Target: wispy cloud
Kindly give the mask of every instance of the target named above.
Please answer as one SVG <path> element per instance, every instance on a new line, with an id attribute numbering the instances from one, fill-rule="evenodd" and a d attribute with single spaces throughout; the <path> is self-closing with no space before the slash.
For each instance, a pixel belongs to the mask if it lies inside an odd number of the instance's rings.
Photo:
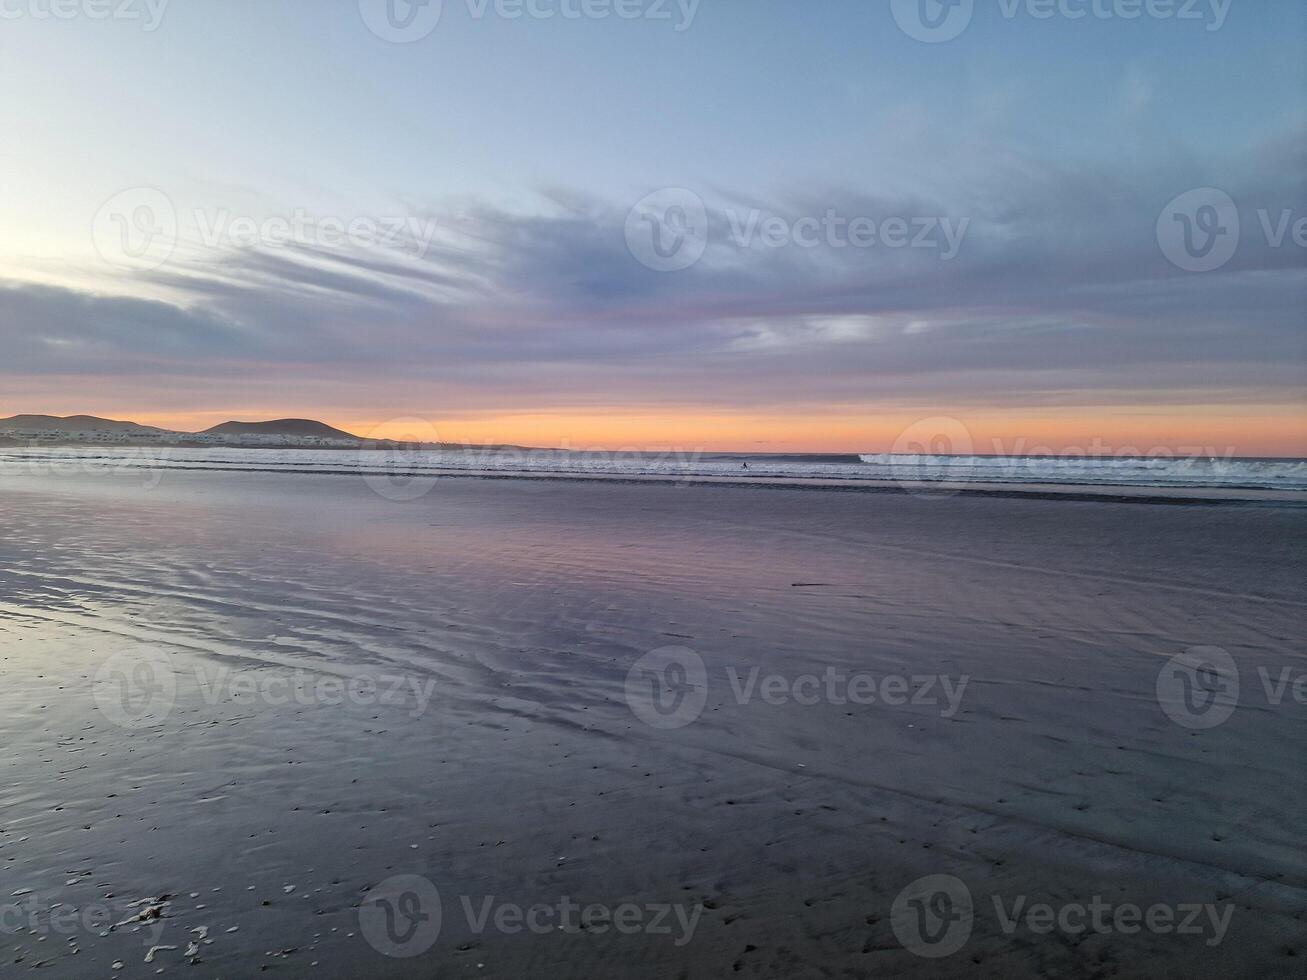
<path id="1" fill-rule="evenodd" d="M 388 392 L 396 410 L 597 405 L 862 405 L 951 403 L 1068 404 L 1292 401 L 1300 388 L 1307 281 L 1304 249 L 1269 240 L 1257 212 L 1275 216 L 1303 202 L 1304 129 L 1297 125 L 1213 173 L 1180 154 L 1143 173 L 1133 166 L 1055 164 L 1001 149 L 945 186 L 910 194 L 809 187 L 763 198 L 703 189 L 708 221 L 703 258 L 682 272 L 655 272 L 635 260 L 624 239 L 631 203 L 552 188 L 529 214 L 484 204 L 412 209 L 440 231 L 424 250 L 296 245 L 183 249 L 163 267 L 121 277 L 121 296 L 10 280 L 0 288 L 0 332 L 7 352 L 0 373 L 13 377 L 109 378 L 138 376 L 146 363 L 159 379 L 185 375 L 195 401 L 214 401 L 235 376 L 247 390 L 327 379 L 340 388 Z M 1219 271 L 1195 275 L 1176 268 L 1158 246 L 1155 226 L 1164 204 L 1184 189 L 1216 182 L 1239 203 L 1245 231 L 1234 257 Z M 775 218 L 786 226 L 832 214 L 840 220 L 930 217 L 966 225 L 954 259 L 928 248 L 842 245 L 820 237 L 811 247 L 740 238 L 749 222 Z M 1138 103 L 1148 83 L 1128 81 L 1128 99 Z"/>

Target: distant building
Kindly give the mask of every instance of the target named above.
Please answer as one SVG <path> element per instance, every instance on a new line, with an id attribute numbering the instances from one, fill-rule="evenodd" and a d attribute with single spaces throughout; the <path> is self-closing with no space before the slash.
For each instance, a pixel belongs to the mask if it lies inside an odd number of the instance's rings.
<path id="1" fill-rule="evenodd" d="M 0 435 L 28 442 L 51 444 L 69 443 L 107 445 L 147 444 L 194 445 L 229 447 L 270 447 L 355 449 L 361 446 L 361 440 L 330 437 L 267 433 L 234 433 L 230 434 L 165 432 L 97 429 L 91 430 L 17 428 L 0 428 Z"/>

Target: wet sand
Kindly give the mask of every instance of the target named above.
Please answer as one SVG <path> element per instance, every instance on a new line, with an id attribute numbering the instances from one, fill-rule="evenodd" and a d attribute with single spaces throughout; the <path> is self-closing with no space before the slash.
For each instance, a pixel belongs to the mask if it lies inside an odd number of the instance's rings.
<path id="1" fill-rule="evenodd" d="M 415 502 L 385 501 L 355 477 L 171 471 L 151 490 L 120 474 L 7 478 L 0 488 L 0 717 L 5 803 L 0 821 L 0 964 L 49 976 L 363 976 L 1058 976 L 1290 976 L 1307 963 L 1307 788 L 1302 761 L 1307 708 L 1286 688 L 1277 702 L 1260 679 L 1305 674 L 1307 509 L 1282 502 L 1171 507 L 1137 502 L 809 491 L 779 487 L 445 479 Z M 1226 929 L 1093 932 L 1004 926 L 1013 907 L 1086 905 L 1098 897 L 1113 905 L 1229 908 Z M 1196 646 L 1228 650 L 1242 681 L 1237 706 L 1220 725 L 1186 728 L 1159 701 L 1158 677 L 1172 657 Z M 965 942 L 947 957 L 905 946 L 894 903 L 908 885 L 929 875 L 954 875 L 975 902 Z M 375 941 L 376 885 L 399 875 L 426 878 L 439 894 L 439 933 L 412 958 L 386 956 Z M 705 668 L 701 711 L 643 721 L 628 681 L 636 661 L 665 646 L 695 652 Z M 637 907 L 639 928 L 522 929 L 479 923 L 465 909 L 562 904 Z M 151 716 L 119 716 L 105 697 L 107 669 L 162 655 L 170 676 Z M 904 680 L 905 697 L 882 685 L 870 705 L 792 682 L 830 676 Z M 332 696 L 362 678 L 381 683 L 372 699 Z M 308 683 L 311 697 L 269 697 Z"/>

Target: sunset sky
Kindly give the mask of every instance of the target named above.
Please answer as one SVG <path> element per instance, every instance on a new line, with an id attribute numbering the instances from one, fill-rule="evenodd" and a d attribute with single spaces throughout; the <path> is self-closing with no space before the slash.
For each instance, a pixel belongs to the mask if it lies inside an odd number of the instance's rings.
<path id="1" fill-rule="evenodd" d="M 630 16 L 566 16 L 581 0 L 537 0 L 547 18 L 466 0 L 407 9 L 426 33 L 405 38 L 373 0 L 129 3 L 117 17 L 49 16 L 50 3 L 21 0 L 0 19 L 0 297 L 0 413 L 93 414 L 191 430 L 233 418 L 315 417 L 358 433 L 403 435 L 407 419 L 425 420 L 442 439 L 597 447 L 882 451 L 919 418 L 958 418 L 983 451 L 1084 448 L 1131 452 L 1210 447 L 1216 455 L 1307 455 L 1307 68 L 1307 5 L 1297 0 L 1199 0 L 1190 16 L 1123 16 L 1138 3 L 1067 0 L 1046 19 L 1022 1 L 975 0 L 970 22 L 947 42 L 915 38 L 899 1 L 621 0 Z M 1200 235 L 1220 222 L 1216 250 L 1176 257 L 1187 210 Z"/>

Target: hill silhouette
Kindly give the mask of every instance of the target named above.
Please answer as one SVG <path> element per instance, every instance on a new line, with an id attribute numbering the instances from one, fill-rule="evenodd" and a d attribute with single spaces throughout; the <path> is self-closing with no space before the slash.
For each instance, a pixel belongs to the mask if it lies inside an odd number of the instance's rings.
<path id="1" fill-rule="evenodd" d="M 64 417 L 34 414 L 22 414 L 0 420 L 0 430 L 36 430 L 70 432 L 108 431 L 115 432 L 136 432 L 159 433 L 169 431 L 128 421 L 111 420 L 87 415 L 76 415 Z"/>
<path id="2" fill-rule="evenodd" d="M 204 434 L 234 435 L 251 434 L 330 438 L 356 440 L 360 437 L 315 420 L 301 419 L 282 419 L 266 421 L 250 422 L 228 421 L 204 430 Z"/>

